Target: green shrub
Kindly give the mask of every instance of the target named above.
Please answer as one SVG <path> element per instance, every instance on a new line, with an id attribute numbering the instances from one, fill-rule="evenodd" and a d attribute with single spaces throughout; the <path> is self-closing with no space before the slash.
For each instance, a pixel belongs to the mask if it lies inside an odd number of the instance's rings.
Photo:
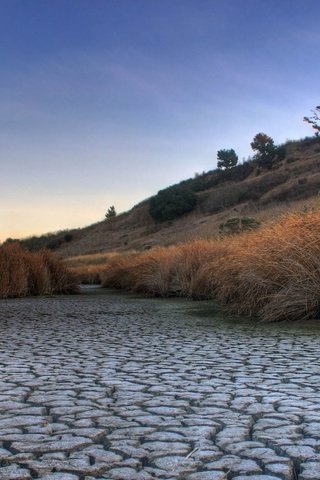
<path id="1" fill-rule="evenodd" d="M 255 164 L 251 161 L 247 161 L 234 167 L 230 169 L 224 170 L 218 170 L 217 180 L 216 185 L 229 181 L 239 182 L 245 179 L 253 172 L 255 168 Z"/>
<path id="2" fill-rule="evenodd" d="M 297 149 L 300 151 L 304 151 L 304 149 L 314 145 L 316 145 L 320 144 L 320 136 L 315 136 L 313 137 L 306 137 L 296 142 L 292 142 L 297 144 Z"/>
<path id="3" fill-rule="evenodd" d="M 219 229 L 220 233 L 227 234 L 232 234 L 255 229 L 260 226 L 260 222 L 252 217 L 232 217 L 225 222 L 220 224 Z"/>
<path id="4" fill-rule="evenodd" d="M 217 152 L 217 160 L 218 158 L 217 167 L 220 169 L 225 169 L 227 170 L 236 166 L 238 162 L 238 157 L 235 152 L 234 149 L 222 149 Z"/>
<path id="5" fill-rule="evenodd" d="M 260 132 L 260 133 L 256 134 L 253 140 L 250 145 L 252 149 L 256 152 L 254 156 L 254 160 L 255 160 L 259 167 L 264 168 L 271 169 L 275 158 L 277 154 L 277 148 L 274 143 L 274 141 L 271 137 L 264 133 Z"/>
<path id="6" fill-rule="evenodd" d="M 158 194 L 150 199 L 150 216 L 156 221 L 161 222 L 171 220 L 189 212 L 194 209 L 197 203 L 197 198 L 194 192 L 188 189 L 176 187 L 169 187 L 169 188 L 159 191 Z"/>
<path id="7" fill-rule="evenodd" d="M 18 242 L 22 246 L 26 248 L 30 251 L 38 251 L 44 249 L 55 250 L 59 248 L 62 244 L 70 242 L 75 238 L 74 232 L 76 232 L 76 229 L 72 230 L 65 230 L 52 233 L 48 233 L 40 236 L 33 236 L 23 239 L 14 241 Z M 13 240 L 7 239 L 6 244 Z"/>
<path id="8" fill-rule="evenodd" d="M 239 182 L 246 179 L 255 169 L 257 164 L 251 160 L 250 160 L 243 163 L 244 164 L 239 164 L 231 168 L 223 170 L 219 169 L 212 170 L 205 173 L 200 174 L 195 178 L 191 178 L 183 181 L 179 183 L 176 187 L 192 190 L 194 192 L 198 192 L 207 190 L 225 183 L 226 182 Z"/>
<path id="9" fill-rule="evenodd" d="M 285 159 L 286 157 L 286 149 L 284 145 L 277 146 L 275 151 L 276 157 L 276 161 L 281 161 Z"/>
<path id="10" fill-rule="evenodd" d="M 64 235 L 64 240 L 65 242 L 69 242 L 72 241 L 74 236 L 72 234 L 68 233 Z"/>

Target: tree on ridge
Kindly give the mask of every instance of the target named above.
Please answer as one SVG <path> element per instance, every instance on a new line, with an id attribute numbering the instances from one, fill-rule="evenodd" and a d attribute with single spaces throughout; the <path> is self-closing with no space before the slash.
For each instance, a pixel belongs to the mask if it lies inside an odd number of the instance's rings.
<path id="1" fill-rule="evenodd" d="M 113 205 L 109 207 L 105 215 L 105 218 L 108 220 L 113 218 L 117 216 L 115 208 Z"/>
<path id="2" fill-rule="evenodd" d="M 234 149 L 222 149 L 217 152 L 217 160 L 218 158 L 217 167 L 220 169 L 226 169 L 226 170 L 236 166 L 238 162 L 238 157 L 235 152 Z"/>
<path id="3" fill-rule="evenodd" d="M 304 121 L 310 124 L 315 131 L 315 135 L 318 136 L 320 135 L 320 106 L 316 106 L 315 109 L 310 111 L 314 114 L 312 116 L 308 117 L 304 117 Z"/>

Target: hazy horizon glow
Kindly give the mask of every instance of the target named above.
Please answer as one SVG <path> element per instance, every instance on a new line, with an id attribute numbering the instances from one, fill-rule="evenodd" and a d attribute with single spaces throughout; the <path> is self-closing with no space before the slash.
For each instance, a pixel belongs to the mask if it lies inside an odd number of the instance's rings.
<path id="1" fill-rule="evenodd" d="M 320 5 L 310 0 L 231 0 L 226 3 L 222 0 L 160 0 L 43 0 L 39 3 L 21 0 L 0 0 L 1 73 L 0 80 L 1 201 L 0 206 L 0 241 L 8 237 L 19 237 L 67 228 L 80 227 L 103 219 L 108 206 L 113 205 L 121 212 L 169 185 L 215 167 L 217 149 L 234 147 L 241 160 L 251 154 L 250 141 L 260 131 L 268 133 L 278 143 L 312 134 L 312 129 L 301 120 L 320 102 L 318 88 L 320 69 L 316 56 L 320 38 L 318 23 Z"/>

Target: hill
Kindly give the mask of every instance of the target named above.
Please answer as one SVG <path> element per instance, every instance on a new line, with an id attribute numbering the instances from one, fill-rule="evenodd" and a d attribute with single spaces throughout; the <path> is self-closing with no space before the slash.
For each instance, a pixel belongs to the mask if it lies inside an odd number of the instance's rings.
<path id="1" fill-rule="evenodd" d="M 21 243 L 31 249 L 50 248 L 63 258 L 89 254 L 133 250 L 145 250 L 157 245 L 166 246 L 197 238 L 215 238 L 221 231 L 221 226 L 239 225 L 264 223 L 288 211 L 298 209 L 307 209 L 318 203 L 320 187 L 320 140 L 317 136 L 297 141 L 290 141 L 285 144 L 285 158 L 274 163 L 271 168 L 261 168 L 255 161 L 250 160 L 229 170 L 213 170 L 184 181 L 165 190 L 165 194 L 178 191 L 183 192 L 192 192 L 196 199 L 196 204 L 189 213 L 181 214 L 177 217 L 163 221 L 156 221 L 150 214 L 150 201 L 158 198 L 159 194 L 138 204 L 129 211 L 109 220 L 105 220 L 84 228 L 75 229 L 22 240 Z"/>

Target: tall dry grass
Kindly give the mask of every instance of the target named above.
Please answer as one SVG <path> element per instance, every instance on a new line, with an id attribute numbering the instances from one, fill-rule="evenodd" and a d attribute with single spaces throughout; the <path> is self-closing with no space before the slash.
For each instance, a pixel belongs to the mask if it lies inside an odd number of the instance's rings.
<path id="1" fill-rule="evenodd" d="M 179 295 L 196 298 L 215 298 L 232 312 L 249 315 L 259 315 L 264 321 L 285 320 L 301 320 L 320 317 L 320 210 L 312 212 L 289 214 L 276 223 L 262 228 L 256 231 L 210 241 L 202 240 L 190 242 L 167 248 L 159 248 L 138 254 L 111 259 L 104 273 L 103 285 L 141 292 L 152 295 Z"/>
<path id="2" fill-rule="evenodd" d="M 120 256 L 119 252 L 109 252 L 107 253 L 102 253 L 90 254 L 75 256 L 64 259 L 64 263 L 68 270 L 72 272 L 77 279 L 79 283 L 86 284 L 101 284 L 101 276 L 105 270 L 109 262 Z M 128 251 L 121 255 L 132 255 L 135 251 Z"/>
<path id="3" fill-rule="evenodd" d="M 27 251 L 17 244 L 13 243 L 0 247 L 0 298 L 17 297 L 21 297 L 31 295 L 37 295 L 67 293 L 75 293 L 79 289 L 74 275 L 68 271 L 66 267 L 48 251 L 32 252 Z"/>

